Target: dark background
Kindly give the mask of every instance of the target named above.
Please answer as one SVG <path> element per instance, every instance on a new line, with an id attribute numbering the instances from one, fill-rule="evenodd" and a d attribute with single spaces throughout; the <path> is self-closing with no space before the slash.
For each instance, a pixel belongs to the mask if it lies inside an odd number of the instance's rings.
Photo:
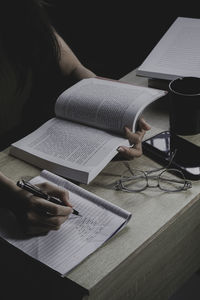
<path id="1" fill-rule="evenodd" d="M 50 6 L 47 7 L 47 11 L 54 26 L 68 44 L 84 65 L 94 71 L 98 75 L 118 79 L 139 66 L 169 27 L 178 16 L 200 18 L 200 13 L 196 3 L 192 1 L 188 1 L 184 4 L 182 1 L 170 3 L 169 1 L 159 1 L 158 3 L 151 1 L 147 2 L 141 1 L 119 1 L 119 3 L 110 1 L 87 1 L 49 0 Z"/>
<path id="2" fill-rule="evenodd" d="M 163 0 L 157 1 L 116 1 L 107 0 L 106 2 L 102 1 L 60 0 L 47 0 L 52 4 L 47 7 L 47 11 L 54 26 L 68 44 L 84 65 L 94 71 L 98 75 L 118 79 L 125 75 L 140 65 L 169 27 L 178 16 L 200 18 L 200 12 L 198 6 L 198 1 L 173 1 L 172 3 Z M 58 279 L 57 274 L 51 273 L 42 265 L 33 263 L 31 258 L 20 254 L 18 250 L 9 247 L 5 241 L 1 241 L 0 249 L 1 249 L 0 261 L 1 271 L 0 277 L 1 287 L 1 295 L 7 295 L 1 299 L 39 299 L 37 295 L 41 295 L 40 299 L 52 299 L 61 298 L 72 293 L 74 299 L 79 299 L 86 292 L 69 282 L 64 282 Z M 11 260 L 5 259 L 7 256 Z M 9 286 L 4 283 L 7 282 Z"/>

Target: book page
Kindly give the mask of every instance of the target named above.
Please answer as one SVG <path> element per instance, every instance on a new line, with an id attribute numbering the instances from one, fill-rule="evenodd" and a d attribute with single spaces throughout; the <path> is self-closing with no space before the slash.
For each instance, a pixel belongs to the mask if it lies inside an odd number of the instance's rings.
<path id="1" fill-rule="evenodd" d="M 57 231 L 51 231 L 45 236 L 32 237 L 30 238 L 24 236 L 15 218 L 10 212 L 3 209 L 0 212 L 0 236 L 7 240 L 7 241 L 27 254 L 45 264 L 63 275 L 67 273 L 78 264 L 97 249 L 123 227 L 131 217 L 130 213 L 118 207 L 113 205 L 105 200 L 89 192 L 85 191 L 81 192 L 82 188 L 77 187 L 80 193 L 76 194 L 76 186 L 73 184 L 46 171 L 32 180 L 34 184 L 54 179 L 53 183 L 68 189 L 71 205 L 81 213 L 82 217 L 73 215 L 71 214 L 67 221 L 62 224 L 61 228 Z M 94 195 L 94 203 L 92 200 Z M 86 196 L 88 192 L 89 197 Z"/>
<path id="2" fill-rule="evenodd" d="M 81 123 L 120 134 L 124 134 L 124 127 L 127 126 L 135 131 L 136 122 L 142 110 L 148 105 L 156 99 L 164 95 L 166 93 L 159 90 L 143 87 L 133 85 L 115 81 L 96 78 L 91 78 L 82 80 L 61 94 L 58 98 L 55 107 L 56 116 L 65 119 Z"/>
<path id="3" fill-rule="evenodd" d="M 63 176 L 80 182 L 87 183 L 101 171 L 104 166 L 118 153 L 117 148 L 120 145 L 127 145 L 129 144 L 128 140 L 98 129 L 56 118 L 54 118 L 48 121 L 35 131 L 12 145 L 10 152 L 13 155 L 21 159 L 29 162 L 42 169 L 46 169 Z"/>
<path id="4" fill-rule="evenodd" d="M 193 76 L 200 77 L 200 41 L 199 37 L 200 25 L 200 19 L 187 18 L 179 17 L 171 26 L 141 65 L 137 71 L 137 75 L 139 75 L 161 79 L 172 80 L 178 77 Z"/>
<path id="5" fill-rule="evenodd" d="M 164 91 L 148 88 L 141 87 L 123 83 L 97 79 L 92 78 L 81 81 L 65 92 L 58 99 L 56 105 L 57 118 L 52 118 L 36 130 L 20 140 L 12 144 L 10 151 L 11 154 L 42 169 L 46 169 L 64 177 L 87 184 L 91 182 L 99 173 L 111 160 L 114 156 L 118 154 L 117 148 L 122 145 L 128 146 L 129 142 L 124 136 L 124 125 L 135 128 L 137 119 L 145 106 L 166 93 Z M 118 134 L 114 131 L 122 131 Z M 81 123 L 81 119 L 86 124 Z M 73 118 L 73 121 L 68 120 Z M 96 125 L 100 126 L 97 129 Z"/>

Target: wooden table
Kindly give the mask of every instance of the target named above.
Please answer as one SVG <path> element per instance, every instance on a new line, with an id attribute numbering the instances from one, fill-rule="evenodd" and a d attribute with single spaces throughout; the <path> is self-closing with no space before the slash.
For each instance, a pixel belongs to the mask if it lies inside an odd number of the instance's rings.
<path id="1" fill-rule="evenodd" d="M 200 185 L 199 181 L 193 182 L 193 188 L 187 191 L 176 193 L 165 193 L 156 189 L 148 189 L 140 193 L 126 193 L 114 190 L 110 187 L 116 179 L 116 175 L 121 173 L 123 166 L 121 161 L 112 161 L 97 177 L 90 185 L 82 185 L 85 189 L 89 190 L 110 201 L 132 212 L 133 216 L 127 226 L 118 234 L 69 273 L 67 277 L 79 286 L 83 287 L 87 295 L 82 294 L 81 299 L 110 299 L 134 299 L 145 300 L 168 299 L 200 266 Z M 23 162 L 8 155 L 8 149 L 0 153 L 0 168 L 2 172 L 16 181 L 23 176 L 35 176 L 39 174 L 39 170 Z M 144 113 L 145 119 L 152 125 L 152 129 L 147 133 L 146 138 L 168 128 L 168 116 L 166 103 L 158 102 L 150 106 Z M 132 166 L 144 169 L 155 168 L 157 164 L 143 155 L 143 156 L 130 162 Z M 120 80 L 146 86 L 148 80 L 136 76 L 134 70 Z M 187 137 L 200 146 L 200 135 Z"/>

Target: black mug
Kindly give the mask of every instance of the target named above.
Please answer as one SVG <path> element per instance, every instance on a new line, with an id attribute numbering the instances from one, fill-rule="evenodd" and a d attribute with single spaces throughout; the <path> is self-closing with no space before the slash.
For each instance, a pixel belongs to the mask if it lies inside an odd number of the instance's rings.
<path id="1" fill-rule="evenodd" d="M 194 77 L 185 77 L 181 78 L 178 78 L 170 82 L 169 87 L 170 114 L 170 131 L 175 134 L 186 135 L 191 135 L 200 133 L 200 78 Z"/>

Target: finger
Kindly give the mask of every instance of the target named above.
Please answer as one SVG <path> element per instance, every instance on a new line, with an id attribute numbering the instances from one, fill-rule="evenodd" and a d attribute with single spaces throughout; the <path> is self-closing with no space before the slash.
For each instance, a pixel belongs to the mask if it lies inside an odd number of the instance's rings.
<path id="1" fill-rule="evenodd" d="M 147 131 L 143 129 L 134 133 L 127 127 L 125 127 L 125 130 L 126 136 L 129 141 L 130 145 L 136 145 L 141 143 L 143 139 L 146 132 Z"/>
<path id="2" fill-rule="evenodd" d="M 124 157 L 130 159 L 136 157 L 140 157 L 142 154 L 142 147 L 139 146 L 139 144 L 136 148 L 134 146 L 134 148 L 132 147 L 120 146 L 118 149 L 119 152 L 123 154 Z"/>
<path id="3" fill-rule="evenodd" d="M 59 226 L 52 226 L 43 224 L 33 223 L 28 222 L 28 220 L 25 220 L 27 221 L 23 223 L 22 229 L 26 235 L 33 235 L 31 236 L 40 235 L 46 235 L 49 231 L 53 230 L 57 230 L 61 227 Z"/>
<path id="4" fill-rule="evenodd" d="M 52 227 L 53 230 L 54 227 L 59 228 L 68 218 L 68 216 L 48 216 L 48 217 L 42 220 L 43 224 L 45 224 Z"/>
<path id="5" fill-rule="evenodd" d="M 133 133 L 128 127 L 125 127 L 125 132 L 126 136 L 129 141 L 130 144 L 137 144 L 141 142 L 143 136 L 143 132 L 139 132 L 139 130 L 137 133 Z"/>
<path id="6" fill-rule="evenodd" d="M 67 190 L 63 188 L 61 188 L 55 185 L 53 185 L 47 182 L 45 182 L 38 185 L 41 189 L 51 196 L 57 197 L 57 198 L 67 206 L 73 207 L 72 206 L 69 201 L 69 194 Z"/>
<path id="7" fill-rule="evenodd" d="M 35 211 L 43 213 L 48 213 L 54 215 L 64 216 L 68 216 L 73 211 L 71 207 L 67 206 L 58 205 L 44 199 L 38 197 L 32 196 L 29 199 L 29 208 Z"/>
<path id="8" fill-rule="evenodd" d="M 67 220 L 68 216 L 59 216 L 45 215 L 41 216 L 41 215 L 33 211 L 28 213 L 27 214 L 27 218 L 26 222 L 29 224 L 34 225 L 40 225 L 45 227 L 49 230 L 60 227 L 63 223 Z"/>
<path id="9" fill-rule="evenodd" d="M 139 121 L 139 125 L 140 129 L 142 129 L 146 131 L 150 130 L 151 128 L 151 126 L 147 123 L 143 117 L 140 117 Z"/>
<path id="10" fill-rule="evenodd" d="M 138 135 L 138 141 L 141 142 L 142 142 L 143 138 L 146 133 L 146 130 L 142 129 L 141 130 L 136 132 L 135 134 Z"/>
<path id="11" fill-rule="evenodd" d="M 48 193 L 51 196 L 53 196 L 57 198 L 63 203 L 67 206 L 68 206 L 72 207 L 71 203 L 69 201 L 69 192 L 67 190 L 60 188 L 56 189 L 54 189 Z"/>

